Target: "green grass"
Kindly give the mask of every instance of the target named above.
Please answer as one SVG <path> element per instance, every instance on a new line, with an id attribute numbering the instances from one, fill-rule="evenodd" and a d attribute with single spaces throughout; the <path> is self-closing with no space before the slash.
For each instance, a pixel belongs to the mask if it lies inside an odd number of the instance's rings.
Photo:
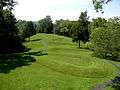
<path id="1" fill-rule="evenodd" d="M 92 89 L 92 87 L 98 84 L 102 83 L 111 79 L 115 77 L 116 73 L 115 74 L 116 68 L 114 67 L 104 59 L 100 59 L 95 57 L 92 57 L 92 51 L 91 51 L 84 49 L 78 49 L 76 45 L 77 44 L 72 43 L 70 38 L 49 34 L 38 34 L 32 37 L 30 42 L 25 42 L 24 44 L 30 49 L 28 52 L 1 57 L 0 61 L 1 59 L 2 64 L 0 64 L 0 75 L 0 90 L 88 90 Z M 48 43 L 47 55 L 46 53 L 44 45 L 44 41 Z"/>

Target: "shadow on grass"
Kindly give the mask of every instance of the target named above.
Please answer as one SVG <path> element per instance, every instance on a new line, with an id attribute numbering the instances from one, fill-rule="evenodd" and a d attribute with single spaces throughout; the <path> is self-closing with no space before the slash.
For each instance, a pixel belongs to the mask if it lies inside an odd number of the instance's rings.
<path id="1" fill-rule="evenodd" d="M 32 40 L 29 41 L 27 39 L 26 42 L 35 41 L 41 41 L 43 39 L 36 39 Z"/>
<path id="2" fill-rule="evenodd" d="M 37 60 L 33 57 L 35 56 L 39 56 L 48 55 L 41 52 L 43 51 L 36 51 L 38 52 L 33 52 L 23 53 L 19 54 L 21 53 L 13 54 L 0 55 L 0 73 L 8 73 L 12 70 L 16 69 L 18 67 L 30 65 Z"/>
<path id="3" fill-rule="evenodd" d="M 43 51 L 31 52 L 23 53 L 26 55 L 39 56 L 48 55 L 48 53 L 46 51 L 42 50 Z"/>
<path id="4" fill-rule="evenodd" d="M 117 76 L 112 80 L 113 84 L 112 86 L 114 89 L 115 90 L 120 90 L 120 75 L 118 76 Z"/>

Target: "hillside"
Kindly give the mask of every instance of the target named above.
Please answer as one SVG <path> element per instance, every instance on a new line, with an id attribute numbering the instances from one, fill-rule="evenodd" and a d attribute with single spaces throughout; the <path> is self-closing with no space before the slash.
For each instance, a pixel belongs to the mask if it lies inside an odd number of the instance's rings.
<path id="1" fill-rule="evenodd" d="M 3 72 L 0 68 L 0 90 L 89 90 L 94 86 L 98 84 L 102 83 L 111 79 L 114 78 L 115 74 L 116 68 L 114 67 L 104 59 L 100 59 L 95 57 L 92 57 L 92 51 L 91 51 L 84 49 L 78 49 L 76 45 L 76 44 L 71 42 L 71 38 L 69 38 L 61 36 L 49 34 L 38 34 L 33 36 L 32 36 L 30 42 L 25 42 L 24 44 L 29 50 L 26 52 L 18 54 L 16 54 L 9 58 L 9 54 L 7 58 L 1 58 L 1 60 L 5 59 L 3 60 L 9 59 L 6 65 L 6 61 L 4 66 L 3 67 L 0 63 L 0 67 L 4 69 Z M 18 64 L 18 66 L 15 66 L 14 62 Z M 13 62 L 11 64 L 9 60 Z"/>

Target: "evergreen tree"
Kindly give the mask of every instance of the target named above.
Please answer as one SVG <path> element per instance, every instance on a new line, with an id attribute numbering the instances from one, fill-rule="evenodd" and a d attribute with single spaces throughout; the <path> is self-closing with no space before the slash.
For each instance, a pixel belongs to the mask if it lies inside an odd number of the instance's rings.
<path id="1" fill-rule="evenodd" d="M 15 4 L 13 0 L 0 0 L 0 43 L 1 41 L 0 48 L 0 53 L 11 53 L 17 51 L 18 51 L 23 48 L 21 43 L 20 39 L 17 34 L 18 31 L 16 25 L 15 27 L 16 22 L 16 19 L 11 10 L 12 10 L 12 9 L 14 5 Z M 5 7 L 7 8 L 4 8 Z"/>

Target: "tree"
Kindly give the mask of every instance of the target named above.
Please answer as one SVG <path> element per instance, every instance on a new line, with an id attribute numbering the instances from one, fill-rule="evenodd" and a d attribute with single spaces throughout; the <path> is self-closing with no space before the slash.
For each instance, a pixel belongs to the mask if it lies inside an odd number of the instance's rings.
<path id="1" fill-rule="evenodd" d="M 5 22 L 3 15 L 4 13 L 5 15 L 5 11 L 7 10 L 7 11 L 11 11 L 13 8 L 15 4 L 16 3 L 12 0 L 0 0 L 0 24 L 1 28 L 5 28 L 4 27 Z M 4 8 L 5 6 L 6 8 L 6 10 Z M 9 12 L 10 14 L 12 13 L 10 12 Z M 12 16 L 13 16 L 13 15 L 12 14 Z M 2 26 L 3 26 L 3 27 L 2 27 Z"/>
<path id="2" fill-rule="evenodd" d="M 16 3 L 12 0 L 0 0 L 0 43 L 1 41 L 0 48 L 0 53 L 10 53 L 18 51 L 22 49 L 23 49 L 22 43 L 18 35 L 18 30 L 15 24 L 17 23 L 15 22 L 17 22 L 15 17 L 13 13 L 12 12 L 13 8 Z"/>
<path id="3" fill-rule="evenodd" d="M 82 35 L 81 40 L 84 42 L 88 41 L 89 37 L 89 29 L 88 31 L 89 27 L 88 28 L 89 24 L 89 20 L 88 22 L 89 18 L 87 15 L 87 11 L 83 12 L 82 11 L 78 21 L 80 24 L 80 30 Z"/>
<path id="4" fill-rule="evenodd" d="M 20 38 L 18 36 L 18 31 L 16 25 L 15 27 L 16 21 L 16 20 L 14 16 L 10 10 L 8 9 L 6 9 L 2 11 L 2 20 L 0 24 L 1 24 L 0 27 L 0 42 L 2 42 L 0 45 L 0 53 L 9 53 L 18 51 L 22 49 L 23 48 L 22 43 L 20 40 Z"/>
<path id="5" fill-rule="evenodd" d="M 80 27 L 78 21 L 74 21 L 71 28 L 72 32 L 72 41 L 78 43 L 78 39 L 79 41 L 79 48 L 80 46 L 80 41 L 79 36 L 80 38 L 79 33 L 78 31 Z"/>
<path id="6" fill-rule="evenodd" d="M 16 4 L 17 3 L 13 0 L 0 0 L 0 11 L 1 11 L 5 8 L 3 7 L 7 7 L 7 9 L 12 10 L 13 8 Z"/>
<path id="7" fill-rule="evenodd" d="M 35 35 L 36 34 L 36 30 L 35 25 L 32 21 L 26 21 L 18 20 L 17 24 L 16 25 L 18 29 L 18 34 L 22 41 L 26 40 L 25 39 L 25 38 L 29 38 L 30 41 L 30 36 Z"/>
<path id="8" fill-rule="evenodd" d="M 7 7 L 5 8 L 11 11 L 16 4 L 17 3 L 13 0 L 0 0 L 0 23 L 1 27 L 4 22 L 2 21 L 4 21 L 3 18 L 3 13 L 4 7 Z M 3 22 L 3 23 L 2 24 L 2 22 Z"/>
<path id="9" fill-rule="evenodd" d="M 41 26 L 40 26 L 38 21 L 34 22 L 34 28 L 35 26 L 36 33 L 40 33 L 41 32 L 40 29 L 41 31 Z"/>
<path id="10" fill-rule="evenodd" d="M 120 57 L 120 52 L 119 54 L 120 50 L 120 19 L 118 18 L 114 18 L 109 20 L 108 21 L 107 23 L 106 21 L 106 25 L 105 27 L 101 27 L 95 28 L 95 31 L 94 29 L 91 35 L 90 40 L 91 44 L 92 43 L 95 55 L 103 58 L 119 59 Z"/>
<path id="11" fill-rule="evenodd" d="M 94 7 L 97 12 L 101 11 L 103 14 L 103 5 L 107 4 L 111 1 L 113 0 L 92 0 Z"/>
<path id="12" fill-rule="evenodd" d="M 44 19 L 40 20 L 38 26 L 40 31 L 38 32 L 51 33 L 53 32 L 53 24 L 50 16 L 46 16 Z"/>
<path id="13" fill-rule="evenodd" d="M 27 28 L 27 21 L 18 20 L 16 24 L 16 25 L 18 29 L 18 36 L 20 37 L 21 41 L 25 41 Z"/>
<path id="14" fill-rule="evenodd" d="M 95 19 L 92 19 L 92 22 L 90 24 L 90 29 L 89 33 L 91 34 L 94 29 L 101 27 L 105 27 L 107 22 L 108 21 L 103 18 L 99 17 Z"/>
<path id="15" fill-rule="evenodd" d="M 73 42 L 75 38 L 74 39 L 74 35 L 76 37 L 78 38 L 76 40 L 78 41 L 75 41 L 79 43 L 79 47 L 80 49 L 80 41 L 83 41 L 85 44 L 86 40 L 87 42 L 89 38 L 89 33 L 88 29 L 89 21 L 88 22 L 89 18 L 87 15 L 87 11 L 83 12 L 81 12 L 81 14 L 77 23 L 75 24 L 74 25 L 73 27 L 75 27 L 73 28 L 72 29 L 76 28 L 75 29 L 73 32 Z M 75 26 L 75 25 L 76 25 L 77 26 Z M 76 35 L 77 35 L 78 36 L 76 36 Z"/>
<path id="16" fill-rule="evenodd" d="M 71 29 L 72 25 L 72 21 L 67 20 L 63 20 L 61 19 L 62 20 L 56 21 L 55 27 L 56 25 L 55 29 L 56 33 L 62 35 L 70 37 L 73 35 L 71 35 L 72 33 Z"/>
<path id="17" fill-rule="evenodd" d="M 24 36 L 29 38 L 29 42 L 30 40 L 30 36 L 37 34 L 36 33 L 36 31 L 34 25 L 32 21 L 28 21 L 27 24 L 27 29 L 25 33 L 26 33 L 26 36 Z"/>

